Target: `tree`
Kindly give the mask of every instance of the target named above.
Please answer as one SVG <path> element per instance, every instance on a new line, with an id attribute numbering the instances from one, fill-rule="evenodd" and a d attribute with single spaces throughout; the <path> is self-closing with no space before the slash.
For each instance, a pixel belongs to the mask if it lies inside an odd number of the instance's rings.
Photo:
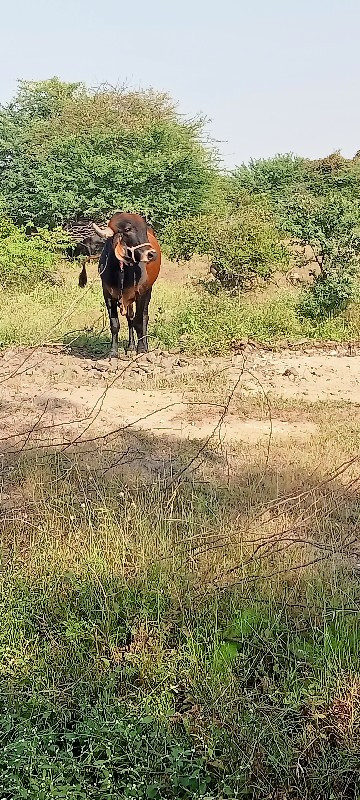
<path id="1" fill-rule="evenodd" d="M 317 318 L 338 313 L 346 307 L 354 295 L 360 249 L 359 238 L 360 212 L 360 159 L 346 160 L 338 151 L 324 158 L 312 161 L 299 158 L 290 154 L 269 159 L 254 161 L 237 169 L 230 178 L 231 194 L 241 203 L 246 191 L 261 204 L 268 203 L 283 235 L 298 243 L 311 246 L 319 268 L 319 273 L 311 287 L 304 291 L 298 306 L 299 315 Z"/>
<path id="2" fill-rule="evenodd" d="M 191 213 L 201 213 L 216 177 L 216 153 L 201 143 L 203 120 L 184 121 L 177 115 L 174 105 L 167 95 L 154 92 L 131 92 L 124 88 L 116 89 L 105 87 L 92 93 L 79 83 L 61 83 L 56 77 L 48 81 L 20 83 L 18 94 L 10 104 L 0 110 L 0 192 L 5 198 L 12 218 L 16 223 L 54 226 L 81 216 L 104 215 L 117 208 L 145 211 L 159 227 L 169 219 Z"/>
<path id="3" fill-rule="evenodd" d="M 235 186 L 253 194 L 265 195 L 274 200 L 278 199 L 281 192 L 291 187 L 303 185 L 306 179 L 307 163 L 304 159 L 291 153 L 282 155 L 279 154 L 269 159 L 250 160 L 248 165 L 243 164 L 232 172 L 232 179 Z"/>

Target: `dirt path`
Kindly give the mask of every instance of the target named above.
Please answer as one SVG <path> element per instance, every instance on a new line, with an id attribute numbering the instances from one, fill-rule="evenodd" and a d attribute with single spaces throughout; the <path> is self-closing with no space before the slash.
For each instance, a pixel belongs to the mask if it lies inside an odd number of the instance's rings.
<path id="1" fill-rule="evenodd" d="M 329 401 L 358 403 L 360 399 L 360 355 L 348 356 L 334 349 L 330 351 L 321 351 L 315 350 L 308 352 L 286 350 L 274 353 L 258 351 L 247 358 L 246 365 L 253 374 L 255 379 L 247 383 L 248 387 L 254 391 L 259 391 L 259 380 L 267 392 L 288 399 L 294 399 L 298 398 L 309 402 L 322 401 Z"/>
<path id="2" fill-rule="evenodd" d="M 305 401 L 345 401 L 358 404 L 360 396 L 360 355 L 347 357 L 336 352 L 293 352 L 286 350 L 277 353 L 258 350 L 234 356 L 211 358 L 191 358 L 175 353 L 153 353 L 131 361 L 122 356 L 117 362 L 97 361 L 69 353 L 63 348 L 12 349 L 5 352 L 0 361 L 0 439 L 4 447 L 44 436 L 55 444 L 100 436 L 122 428 L 149 432 L 152 436 L 173 437 L 180 440 L 205 439 L 213 433 L 222 440 L 257 442 L 269 434 L 269 420 L 256 418 L 244 418 L 230 406 L 223 421 L 223 405 L 214 402 L 206 383 L 207 375 L 230 389 L 238 381 L 237 392 L 246 397 L 263 393 L 273 396 Z M 279 418 L 273 419 L 272 434 L 276 437 L 309 437 L 316 427 L 303 416 L 299 422 Z"/>

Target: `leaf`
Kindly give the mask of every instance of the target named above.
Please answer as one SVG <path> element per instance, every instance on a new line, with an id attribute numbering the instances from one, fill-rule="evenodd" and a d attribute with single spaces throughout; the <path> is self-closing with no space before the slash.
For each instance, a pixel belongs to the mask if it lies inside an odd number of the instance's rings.
<path id="1" fill-rule="evenodd" d="M 157 786 L 155 785 L 150 785 L 152 784 L 148 785 L 146 790 L 146 794 L 148 798 L 157 798 L 159 795 L 159 791 Z"/>

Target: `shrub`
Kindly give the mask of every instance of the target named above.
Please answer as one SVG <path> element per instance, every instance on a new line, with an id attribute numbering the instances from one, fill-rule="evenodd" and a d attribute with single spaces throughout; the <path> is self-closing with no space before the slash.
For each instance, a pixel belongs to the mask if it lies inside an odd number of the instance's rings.
<path id="1" fill-rule="evenodd" d="M 228 209 L 228 214 L 220 217 L 210 214 L 197 217 L 189 217 L 179 222 L 172 222 L 166 228 L 164 234 L 164 244 L 170 258 L 181 260 L 188 260 L 195 254 L 208 257 L 211 265 L 211 271 L 219 285 L 227 290 L 248 290 L 258 278 L 268 279 L 274 266 L 286 263 L 287 253 L 280 241 L 279 236 L 270 214 L 264 208 L 259 209 L 256 204 L 248 204 L 233 212 Z"/>
<path id="2" fill-rule="evenodd" d="M 346 308 L 355 291 L 355 280 L 358 273 L 358 258 L 360 251 L 360 204 L 349 200 L 338 193 L 332 193 L 322 198 L 316 198 L 308 193 L 301 196 L 294 197 L 290 205 L 292 220 L 293 232 L 303 245 L 310 244 L 320 269 L 319 274 L 312 286 L 305 290 L 299 304 L 298 309 L 300 316 L 318 319 L 338 314 Z"/>
<path id="3" fill-rule="evenodd" d="M 25 229 L 16 227 L 12 221 L 3 213 L 0 206 L 0 287 L 4 289 L 24 286 L 27 290 L 32 288 L 41 281 L 50 279 L 55 266 L 68 243 L 67 238 L 62 230 L 55 230 L 51 232 L 45 228 L 39 229 L 31 236 L 26 235 Z"/>
<path id="4" fill-rule="evenodd" d="M 339 314 L 346 309 L 349 303 L 354 297 L 354 282 L 352 273 L 341 266 L 336 265 L 327 275 L 320 274 L 313 285 L 303 291 L 302 296 L 298 304 L 297 309 L 300 317 L 319 320 Z"/>

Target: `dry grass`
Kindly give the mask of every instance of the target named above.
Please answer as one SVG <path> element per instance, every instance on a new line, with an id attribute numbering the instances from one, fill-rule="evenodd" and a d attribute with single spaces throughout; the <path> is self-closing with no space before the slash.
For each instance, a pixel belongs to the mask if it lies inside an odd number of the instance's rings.
<path id="1" fill-rule="evenodd" d="M 215 798 L 229 785 L 235 793 L 243 780 L 256 797 L 268 797 L 269 783 L 273 791 L 290 783 L 315 798 L 320 785 L 342 789 L 357 771 L 358 706 L 346 687 L 358 682 L 357 591 L 357 535 L 359 514 L 355 491 L 360 472 L 356 463 L 335 480 L 321 484 L 334 470 L 334 444 L 339 462 L 353 455 L 353 438 L 342 437 L 340 446 L 334 412 L 334 423 L 304 446 L 295 441 L 273 442 L 268 461 L 263 447 L 247 445 L 226 453 L 209 443 L 193 480 L 169 485 L 160 477 L 151 485 L 129 485 L 126 473 L 102 477 L 110 453 L 95 452 L 96 468 L 86 467 L 81 455 L 36 456 L 13 465 L 3 484 L 7 507 L 2 514 L 2 563 L 5 568 L 1 579 L 0 682 L 14 730 L 24 737 L 22 714 L 35 713 L 35 729 L 43 754 L 32 753 L 33 780 L 41 769 L 47 798 L 52 784 L 48 738 L 62 752 L 64 731 L 83 731 L 84 749 L 78 763 L 78 782 L 92 797 L 86 769 L 97 738 L 108 740 L 109 752 L 97 757 L 112 789 L 120 795 L 129 788 L 129 779 L 114 766 L 120 746 L 126 763 L 132 763 L 132 744 L 113 725 L 104 727 L 103 703 L 116 704 L 116 725 L 133 725 L 145 748 L 134 779 L 138 792 L 149 766 L 163 775 L 154 781 L 158 797 L 186 797 L 190 791 L 179 788 L 176 776 L 188 780 L 190 771 L 193 798 L 207 785 Z M 74 763 L 59 757 L 69 797 L 76 797 Z M 161 760 L 165 738 L 186 761 Z M 312 773 L 305 778 L 296 772 L 296 763 L 308 764 L 308 748 L 312 755 Z M 336 736 L 336 768 L 326 776 L 326 763 Z M 49 720 L 61 713 L 61 730 L 49 728 Z M 194 455 L 191 444 L 182 449 L 183 464 Z M 25 774 L 29 761 L 23 755 L 18 763 Z M 82 721 L 91 706 L 92 727 Z M 246 770 L 242 764 L 243 752 L 248 753 Z M 274 758 L 274 735 L 279 745 Z M 142 446 L 153 447 L 151 438 Z"/>
<path id="2" fill-rule="evenodd" d="M 306 403 L 271 397 L 271 410 L 263 395 L 249 397 L 240 390 L 232 399 L 231 412 L 244 419 L 314 423 L 314 434 L 304 438 L 291 436 L 224 444 L 215 437 L 207 442 L 161 441 L 144 432 L 136 432 L 141 460 L 107 470 L 130 445 L 126 431 L 115 453 L 111 441 L 74 452 L 33 451 L 30 455 L 7 452 L 2 469 L 0 608 L 0 683 L 1 719 L 0 787 L 4 798 L 83 800 L 87 798 L 226 798 L 357 798 L 359 759 L 359 506 L 358 502 L 360 417 L 357 405 Z M 185 389 L 195 399 L 226 403 L 232 383 L 216 370 L 207 374 L 155 379 L 155 385 Z M 42 294 L 31 298 L 31 315 L 20 319 L 14 338 L 27 330 L 32 342 L 44 335 L 50 312 L 52 320 L 62 309 L 61 290 L 54 289 L 45 309 Z M 90 290 L 76 324 L 95 313 L 99 295 Z M 142 471 L 144 458 L 159 465 L 151 480 Z M 69 317 L 59 327 L 59 337 L 70 328 Z"/>
<path id="3" fill-rule="evenodd" d="M 316 339 L 344 341 L 360 338 L 359 305 L 354 303 L 345 314 L 320 324 L 299 321 L 295 310 L 298 294 L 292 287 L 275 287 L 271 285 L 267 291 L 260 291 L 234 299 L 222 294 L 210 295 L 199 283 L 204 275 L 204 264 L 175 265 L 165 261 L 162 276 L 155 285 L 150 310 L 150 338 L 153 346 L 178 347 L 193 353 L 210 354 L 228 352 L 232 341 L 248 336 L 263 341 L 296 340 L 306 337 Z M 78 288 L 78 266 L 63 265 L 59 271 L 64 283 L 59 286 L 40 285 L 30 292 L 14 290 L 4 295 L 2 317 L 0 321 L 0 345 L 7 346 L 52 342 L 83 343 L 96 352 L 107 352 L 109 336 L 96 265 L 89 268 L 89 284 L 85 291 Z M 124 338 L 127 333 L 123 325 Z M 14 306 L 18 310 L 14 316 Z"/>

